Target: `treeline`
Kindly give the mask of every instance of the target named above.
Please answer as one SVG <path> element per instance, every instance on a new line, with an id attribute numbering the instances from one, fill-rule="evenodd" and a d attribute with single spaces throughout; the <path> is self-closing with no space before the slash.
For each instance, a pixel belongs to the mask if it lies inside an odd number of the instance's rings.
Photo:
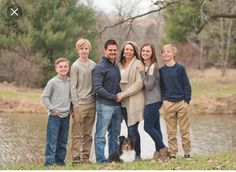
<path id="1" fill-rule="evenodd" d="M 59 57 L 67 57 L 72 63 L 77 57 L 74 50 L 75 43 L 79 37 L 85 37 L 91 41 L 93 45 L 96 45 L 96 38 L 97 36 L 95 11 L 91 8 L 77 3 L 77 0 L 42 0 L 38 1 L 26 0 L 18 0 L 17 4 L 21 6 L 23 12 L 23 16 L 16 20 L 12 20 L 5 12 L 8 6 L 15 3 L 15 1 L 1 1 L 0 32 L 1 36 L 0 45 L 1 50 L 0 67 L 0 81 L 15 81 L 17 85 L 32 86 L 43 86 L 52 75 L 54 75 L 53 64 L 54 60 Z M 95 57 L 97 47 L 91 52 L 92 57 Z"/>
<path id="2" fill-rule="evenodd" d="M 0 0 L 0 8 L 1 12 L 0 21 L 0 82 L 5 81 L 14 82 L 18 85 L 25 86 L 44 86 L 48 80 L 54 74 L 53 63 L 56 58 L 61 57 L 67 57 L 72 63 L 77 57 L 74 46 L 78 38 L 82 37 L 90 40 L 92 44 L 92 51 L 89 56 L 94 60 L 97 61 L 102 52 L 102 45 L 105 40 L 112 37 L 121 45 L 125 40 L 134 40 L 139 46 L 148 41 L 153 42 L 156 46 L 158 57 L 160 56 L 160 50 L 163 44 L 171 42 L 175 44 L 178 48 L 180 62 L 184 63 L 187 67 L 203 69 L 209 67 L 217 67 L 221 69 L 222 76 L 224 76 L 228 67 L 236 67 L 236 21 L 233 17 L 236 12 L 236 0 L 225 0 L 223 4 L 221 0 L 216 0 L 212 1 L 206 0 L 197 1 L 187 0 L 159 0 L 153 2 L 155 7 L 162 9 L 157 12 L 133 20 L 126 20 L 129 18 L 136 17 L 131 13 L 136 11 L 136 4 L 132 4 L 131 1 L 122 6 L 117 6 L 116 14 L 106 14 L 95 10 L 90 2 L 90 6 L 83 5 L 77 0 L 42 0 L 38 1 L 34 0 Z M 23 16 L 16 20 L 10 19 L 6 12 L 7 7 L 15 3 L 19 4 L 22 8 L 23 12 Z M 109 29 L 104 30 L 107 25 Z M 173 3 L 170 5 L 165 5 L 169 3 Z M 129 22 L 121 22 L 125 20 Z"/>
<path id="3" fill-rule="evenodd" d="M 236 67 L 236 0 L 225 0 L 224 3 L 220 0 L 200 0 L 198 1 L 184 0 L 182 1 L 177 1 L 177 3 L 168 8 L 164 11 L 165 29 L 167 36 L 165 39 L 169 40 L 173 40 L 179 44 L 180 44 L 182 51 L 182 56 L 185 57 L 189 64 L 189 65 L 198 63 L 198 68 L 202 70 L 207 67 L 219 67 L 221 70 L 221 75 L 224 76 L 228 67 Z"/>

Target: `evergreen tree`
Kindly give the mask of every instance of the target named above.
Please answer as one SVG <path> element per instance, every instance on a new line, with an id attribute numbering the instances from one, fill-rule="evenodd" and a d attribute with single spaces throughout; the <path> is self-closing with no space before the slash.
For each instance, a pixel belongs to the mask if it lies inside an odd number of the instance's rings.
<path id="1" fill-rule="evenodd" d="M 28 47 L 31 53 L 39 54 L 39 59 L 30 59 L 30 57 L 26 58 L 27 54 L 22 56 L 28 60 L 31 60 L 32 63 L 40 63 L 44 72 L 42 82 L 43 86 L 51 76 L 55 74 L 53 64 L 58 57 L 67 57 L 72 63 L 77 57 L 75 50 L 75 44 L 78 38 L 82 37 L 90 40 L 93 46 L 91 54 L 93 60 L 96 56 L 96 35 L 97 37 L 95 11 L 90 7 L 77 3 L 77 0 L 42 0 L 38 1 L 24 0 L 18 0 L 17 2 L 22 7 L 23 15 L 22 17 L 16 20 L 12 20 L 5 14 L 0 15 L 0 25 L 1 23 L 0 31 L 1 37 L 0 44 L 1 52 L 6 51 L 12 51 L 13 49 L 19 54 L 21 47 Z M 1 1 L 0 9 L 4 12 L 5 8 L 16 1 Z"/>

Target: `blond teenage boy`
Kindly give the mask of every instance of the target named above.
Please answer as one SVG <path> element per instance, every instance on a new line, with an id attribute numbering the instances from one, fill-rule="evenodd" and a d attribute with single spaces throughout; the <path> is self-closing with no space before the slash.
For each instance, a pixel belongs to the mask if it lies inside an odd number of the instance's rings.
<path id="1" fill-rule="evenodd" d="M 178 151 L 176 135 L 177 133 L 177 122 L 179 125 L 181 138 L 182 140 L 182 147 L 184 151 L 184 159 L 191 159 L 190 153 L 191 149 L 190 132 L 190 127 L 188 111 L 188 106 L 190 102 L 191 98 L 191 87 L 187 73 L 184 66 L 176 62 L 175 60 L 177 52 L 177 48 L 171 44 L 168 44 L 163 47 L 162 51 L 162 55 L 165 65 L 160 69 L 161 85 L 161 92 L 163 103 L 162 107 L 164 118 L 166 125 L 168 137 L 169 151 L 172 159 L 176 158 L 176 154 Z"/>
<path id="2" fill-rule="evenodd" d="M 76 50 L 79 56 L 77 60 L 72 64 L 70 73 L 71 83 L 71 100 L 73 104 L 73 108 L 74 112 L 72 118 L 73 118 L 72 129 L 72 145 L 71 149 L 72 159 L 72 165 L 77 165 L 81 163 L 89 163 L 89 160 L 92 142 L 92 129 L 94 124 L 95 118 L 95 111 L 96 113 L 95 104 L 95 99 L 92 84 L 92 71 L 95 66 L 95 62 L 89 59 L 89 53 L 91 50 L 91 44 L 89 40 L 85 39 L 79 39 L 76 43 Z"/>

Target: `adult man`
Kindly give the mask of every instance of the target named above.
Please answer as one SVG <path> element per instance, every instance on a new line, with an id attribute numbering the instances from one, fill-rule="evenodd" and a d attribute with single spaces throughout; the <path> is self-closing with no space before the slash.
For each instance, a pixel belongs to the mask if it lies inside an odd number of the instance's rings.
<path id="1" fill-rule="evenodd" d="M 120 91 L 119 83 L 120 81 L 120 73 L 119 68 L 115 61 L 117 55 L 118 47 L 116 41 L 112 39 L 105 41 L 104 48 L 104 55 L 100 61 L 93 70 L 93 86 L 96 96 L 96 101 L 97 119 L 95 137 L 95 149 L 96 161 L 99 163 L 106 163 L 107 160 L 104 154 L 104 150 L 106 142 L 105 134 L 108 130 L 108 139 L 109 155 L 115 154 L 118 150 L 118 146 L 119 142 L 118 137 L 120 135 L 121 119 L 121 114 L 120 116 L 121 111 L 120 107 L 119 98 L 117 95 Z"/>

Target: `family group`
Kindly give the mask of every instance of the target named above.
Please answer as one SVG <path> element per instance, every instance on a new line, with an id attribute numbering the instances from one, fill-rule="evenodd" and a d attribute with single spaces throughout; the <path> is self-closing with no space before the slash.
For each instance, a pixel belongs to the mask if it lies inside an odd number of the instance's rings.
<path id="1" fill-rule="evenodd" d="M 113 39 L 107 40 L 104 44 L 104 54 L 97 64 L 88 57 L 91 50 L 91 44 L 89 40 L 81 38 L 77 41 L 75 46 L 78 54 L 78 58 L 70 67 L 69 60 L 63 57 L 56 60 L 55 65 L 56 76 L 49 80 L 42 94 L 42 100 L 48 111 L 48 119 L 46 139 L 45 162 L 44 166 L 57 165 L 65 165 L 65 159 L 67 151 L 67 147 L 70 116 L 72 119 L 72 144 L 71 149 L 72 161 L 72 165 L 78 165 L 82 163 L 91 163 L 89 160 L 93 139 L 94 140 L 96 160 L 97 163 L 109 163 L 109 156 L 115 153 L 119 154 L 119 139 L 122 119 L 126 124 L 128 132 L 128 136 L 134 139 L 135 160 L 141 159 L 141 140 L 138 128 L 140 121 L 144 120 L 144 130 L 148 133 L 155 143 L 155 151 L 153 155 L 153 160 L 162 160 L 175 159 L 178 151 L 177 140 L 177 126 L 179 126 L 182 143 L 182 147 L 184 152 L 183 158 L 187 159 L 191 159 L 190 153 L 191 149 L 189 116 L 188 112 L 188 108 L 191 98 L 191 87 L 185 67 L 176 61 L 177 53 L 177 48 L 171 44 L 164 45 L 161 51 L 161 56 L 164 62 L 164 66 L 159 67 L 154 44 L 150 43 L 144 43 L 141 47 L 139 53 L 137 43 L 130 41 L 125 41 L 119 54 L 118 51 L 118 43 Z M 163 141 L 163 137 L 160 125 L 160 107 L 165 122 L 168 140 L 168 147 Z M 105 156 L 106 135 L 108 131 L 108 157 Z M 96 116 L 95 133 L 92 137 L 92 131 L 95 121 Z"/>

